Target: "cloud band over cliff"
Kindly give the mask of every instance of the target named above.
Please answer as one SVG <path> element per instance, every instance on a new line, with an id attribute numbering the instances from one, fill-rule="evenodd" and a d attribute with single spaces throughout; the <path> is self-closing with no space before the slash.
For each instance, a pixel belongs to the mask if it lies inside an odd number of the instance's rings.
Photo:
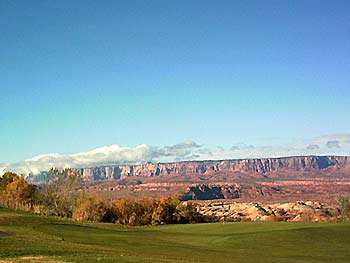
<path id="1" fill-rule="evenodd" d="M 340 134 L 336 135 L 329 135 L 315 138 L 311 140 L 303 141 L 290 145 L 268 146 L 259 146 L 240 144 L 236 144 L 228 148 L 217 147 L 213 148 L 209 148 L 190 140 L 175 145 L 160 147 L 151 146 L 144 144 L 133 147 L 124 147 L 117 145 L 106 146 L 85 152 L 70 154 L 49 154 L 39 155 L 30 159 L 10 164 L 0 164 L 0 173 L 7 171 L 13 171 L 22 174 L 36 174 L 42 171 L 48 170 L 53 167 L 58 168 L 74 168 L 121 164 L 136 164 L 144 162 L 167 162 L 189 160 L 206 160 L 262 158 L 308 155 L 350 155 L 350 134 Z"/>

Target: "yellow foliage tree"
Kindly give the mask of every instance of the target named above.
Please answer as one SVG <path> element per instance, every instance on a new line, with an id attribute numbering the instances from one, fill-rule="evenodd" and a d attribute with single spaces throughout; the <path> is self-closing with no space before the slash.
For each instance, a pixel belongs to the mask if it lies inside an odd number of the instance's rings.
<path id="1" fill-rule="evenodd" d="M 16 175 L 11 178 L 11 180 L 8 180 L 6 185 L 4 185 L 0 195 L 0 200 L 2 204 L 10 208 L 30 210 L 32 207 L 34 199 L 35 186 L 28 183 L 26 181 L 23 177 Z"/>
<path id="2" fill-rule="evenodd" d="M 80 221 L 103 222 L 110 221 L 110 209 L 109 209 L 104 201 L 98 197 L 92 196 L 90 197 L 82 196 L 78 199 L 72 216 L 74 220 Z"/>

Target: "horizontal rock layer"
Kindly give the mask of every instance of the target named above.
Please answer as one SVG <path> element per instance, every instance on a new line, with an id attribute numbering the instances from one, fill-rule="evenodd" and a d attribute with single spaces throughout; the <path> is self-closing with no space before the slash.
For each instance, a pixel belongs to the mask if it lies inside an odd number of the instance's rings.
<path id="1" fill-rule="evenodd" d="M 350 157 L 346 156 L 308 156 L 304 157 L 293 157 L 273 158 L 255 159 L 233 160 L 211 161 L 191 161 L 168 163 L 148 163 L 137 165 L 130 165 L 108 166 L 87 168 L 75 169 L 85 180 L 90 181 L 110 180 L 121 179 L 129 177 L 175 176 L 204 175 L 210 175 L 218 173 L 229 175 L 240 173 L 262 176 L 267 176 L 272 173 L 281 172 L 297 172 L 301 173 L 308 172 L 315 172 L 330 169 L 340 169 L 350 167 Z"/>

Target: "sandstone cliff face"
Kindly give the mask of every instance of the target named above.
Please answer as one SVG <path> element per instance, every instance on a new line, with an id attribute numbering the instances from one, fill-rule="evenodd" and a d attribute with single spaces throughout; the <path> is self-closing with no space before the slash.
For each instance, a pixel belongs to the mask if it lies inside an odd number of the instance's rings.
<path id="1" fill-rule="evenodd" d="M 121 179 L 129 177 L 175 176 L 198 175 L 209 175 L 222 172 L 228 175 L 239 173 L 246 173 L 257 176 L 267 176 L 272 173 L 279 172 L 315 172 L 330 169 L 340 169 L 350 167 L 350 157 L 344 156 L 309 156 L 305 157 L 295 157 L 273 158 L 257 159 L 235 160 L 209 161 L 192 161 L 168 163 L 148 163 L 137 165 L 130 165 L 110 166 L 75 169 L 85 180 L 89 181 L 112 180 Z"/>
<path id="2" fill-rule="evenodd" d="M 232 201 L 206 201 L 198 203 L 198 211 L 205 216 L 215 218 L 220 221 L 227 221 L 231 222 L 244 221 L 278 221 L 301 222 L 305 221 L 308 222 L 325 222 L 338 220 L 340 215 L 339 209 L 319 202 L 308 201 L 304 202 L 301 201 L 289 203 L 239 203 Z"/>
<path id="3" fill-rule="evenodd" d="M 240 196 L 241 191 L 240 186 L 239 184 L 229 185 L 219 185 L 221 184 L 213 185 L 202 184 L 198 185 L 193 185 L 188 188 L 185 194 L 182 195 L 182 200 L 202 200 L 225 199 L 232 199 L 239 198 Z"/>

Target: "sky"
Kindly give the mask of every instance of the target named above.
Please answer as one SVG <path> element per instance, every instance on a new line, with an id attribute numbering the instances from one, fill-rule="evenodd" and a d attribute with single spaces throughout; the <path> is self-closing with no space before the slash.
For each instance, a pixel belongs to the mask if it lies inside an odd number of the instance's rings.
<path id="1" fill-rule="evenodd" d="M 350 1 L 126 1 L 30 1 L 2 0 L 0 7 L 0 163 L 16 162 L 44 153 L 72 154 L 108 145 L 117 145 L 134 148 L 141 144 L 166 147 L 191 140 L 203 147 L 223 147 L 227 149 L 235 145 L 253 145 L 257 147 L 294 144 L 301 141 L 311 141 L 320 136 L 350 133 Z"/>

